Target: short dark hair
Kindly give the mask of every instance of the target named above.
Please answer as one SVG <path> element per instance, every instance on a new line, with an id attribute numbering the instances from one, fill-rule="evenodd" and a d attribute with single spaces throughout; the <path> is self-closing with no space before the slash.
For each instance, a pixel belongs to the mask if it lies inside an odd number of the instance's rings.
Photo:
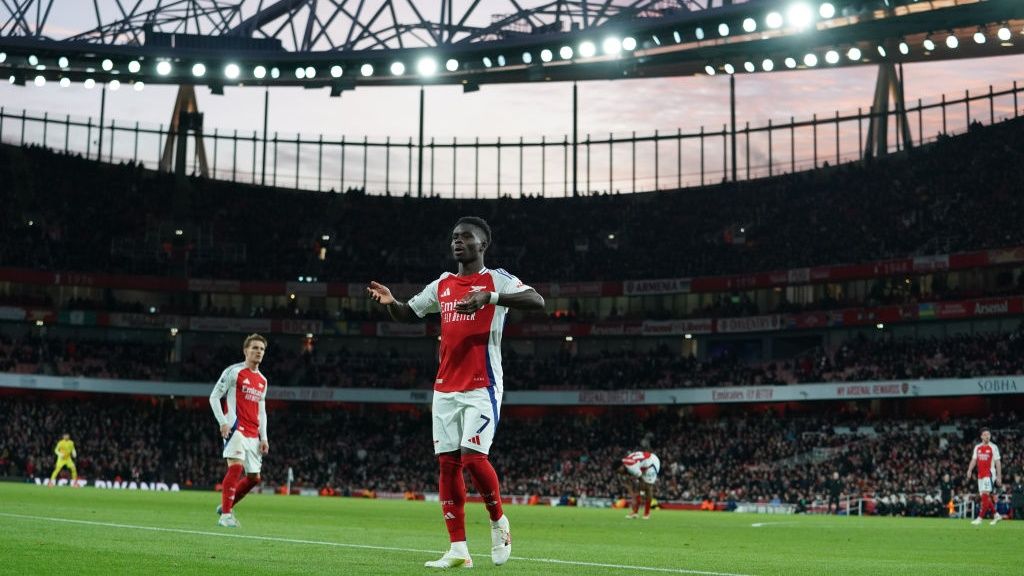
<path id="1" fill-rule="evenodd" d="M 485 220 L 479 217 L 473 216 L 463 216 L 456 222 L 455 226 L 462 224 L 466 224 L 474 226 L 481 230 L 485 235 L 488 246 L 490 246 L 492 242 L 492 235 L 491 228 Z"/>
<path id="2" fill-rule="evenodd" d="M 980 429 L 979 434 L 979 435 L 985 432 L 987 432 L 991 433 L 991 431 L 988 427 L 984 427 Z"/>

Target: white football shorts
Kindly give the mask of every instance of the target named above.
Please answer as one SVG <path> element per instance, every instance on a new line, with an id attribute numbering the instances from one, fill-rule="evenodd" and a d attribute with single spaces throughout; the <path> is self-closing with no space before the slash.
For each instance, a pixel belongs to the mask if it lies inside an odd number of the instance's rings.
<path id="1" fill-rule="evenodd" d="M 231 459 L 242 460 L 246 474 L 256 474 L 260 473 L 262 464 L 262 454 L 260 450 L 260 439 L 247 437 L 235 430 L 225 443 L 223 454 L 224 459 Z"/>
<path id="2" fill-rule="evenodd" d="M 660 470 L 660 460 L 656 455 L 652 455 L 649 460 L 650 466 L 642 472 L 640 479 L 647 484 L 653 484 L 656 482 L 658 474 Z"/>
<path id="3" fill-rule="evenodd" d="M 978 479 L 978 489 L 979 493 L 991 493 L 993 490 L 993 483 L 991 477 L 984 477 Z"/>
<path id="4" fill-rule="evenodd" d="M 499 418 L 502 395 L 502 390 L 491 387 L 486 387 L 463 392 L 434 392 L 432 403 L 432 429 L 434 454 L 458 451 L 464 447 L 487 455 L 493 441 Z"/>

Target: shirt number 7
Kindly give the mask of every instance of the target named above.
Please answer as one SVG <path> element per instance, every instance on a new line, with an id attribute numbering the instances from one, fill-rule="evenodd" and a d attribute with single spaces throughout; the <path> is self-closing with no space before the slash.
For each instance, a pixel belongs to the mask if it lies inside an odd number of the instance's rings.
<path id="1" fill-rule="evenodd" d="M 487 427 L 491 420 L 490 418 L 486 416 L 481 414 L 480 418 L 484 420 L 484 422 L 476 432 L 476 435 L 480 433 Z"/>

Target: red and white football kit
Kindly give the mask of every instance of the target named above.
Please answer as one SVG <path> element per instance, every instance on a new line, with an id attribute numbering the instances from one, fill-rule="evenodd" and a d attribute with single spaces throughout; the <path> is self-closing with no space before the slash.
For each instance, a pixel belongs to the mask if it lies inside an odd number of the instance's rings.
<path id="1" fill-rule="evenodd" d="M 644 482 L 648 484 L 653 484 L 656 482 L 658 473 L 660 469 L 660 459 L 654 453 L 638 451 L 629 454 L 622 459 L 622 463 L 628 473 L 633 476 L 639 478 Z"/>
<path id="2" fill-rule="evenodd" d="M 978 485 L 979 493 L 992 492 L 993 488 L 993 482 L 994 462 L 1001 460 L 1001 457 L 998 448 L 995 444 L 989 442 L 988 444 L 980 443 L 974 447 L 972 458 L 976 460 L 977 465 Z"/>
<path id="3" fill-rule="evenodd" d="M 257 370 L 249 370 L 243 362 L 230 366 L 224 370 L 210 396 L 210 405 L 219 424 L 231 426 L 231 433 L 224 445 L 223 458 L 242 460 L 246 472 L 251 474 L 260 472 L 262 463 L 262 454 L 259 446 L 261 441 L 267 441 L 267 419 L 265 401 L 268 384 L 266 378 Z M 221 403 L 222 397 L 226 400 L 227 412 L 225 413 Z"/>
<path id="4" fill-rule="evenodd" d="M 484 269 L 467 277 L 446 272 L 407 302 L 410 307 L 419 318 L 433 312 L 441 314 L 441 338 L 439 354 L 439 368 L 435 379 L 432 410 L 434 452 L 438 454 L 455 451 L 462 447 L 488 454 L 499 419 L 502 394 L 501 339 L 508 308 L 499 305 L 486 305 L 470 316 L 455 311 L 455 305 L 468 294 L 477 292 L 507 294 L 523 292 L 532 289 L 514 276 L 501 269 Z"/>

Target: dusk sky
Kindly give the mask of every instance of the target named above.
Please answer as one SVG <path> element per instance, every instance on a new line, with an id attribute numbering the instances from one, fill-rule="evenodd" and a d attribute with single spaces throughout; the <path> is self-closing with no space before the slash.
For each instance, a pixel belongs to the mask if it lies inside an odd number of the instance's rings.
<path id="1" fill-rule="evenodd" d="M 596 138 L 639 132 L 695 132 L 702 126 L 718 131 L 728 120 L 728 78 L 723 75 L 642 80 L 591 81 L 579 84 L 581 139 L 589 132 Z M 425 134 L 440 141 L 501 138 L 505 141 L 545 137 L 559 141 L 571 131 L 571 83 L 484 85 L 479 92 L 464 94 L 459 87 L 427 87 Z M 361 88 L 330 99 L 326 89 L 275 88 L 270 95 L 269 131 L 292 138 L 297 131 L 307 138 L 362 140 L 363 136 L 406 142 L 417 134 L 418 88 Z M 877 70 L 876 66 L 737 75 L 737 117 L 740 127 L 748 120 L 754 126 L 796 118 L 808 120 L 813 112 L 821 117 L 870 107 Z M 997 90 L 1008 88 L 1016 79 L 1024 86 L 1024 55 L 907 65 L 905 89 L 908 104 L 937 101 L 944 92 L 950 99 L 987 90 L 991 83 Z M 53 82 L 44 87 L 7 85 L 0 83 L 0 103 L 8 114 L 25 110 L 53 116 L 99 117 L 100 89 L 86 90 L 80 83 L 62 89 Z M 212 96 L 206 87 L 197 88 L 200 109 L 205 113 L 205 132 L 262 129 L 263 88 L 226 88 L 224 96 Z M 176 88 L 150 86 L 140 93 L 124 87 L 107 95 L 107 120 L 154 126 L 168 123 Z M 607 152 L 594 149 L 592 189 L 608 189 Z M 662 144 L 660 178 L 676 181 L 675 144 Z M 546 179 L 550 189 L 562 187 L 561 150 L 549 152 Z M 517 157 L 510 151 L 501 169 L 505 183 L 517 180 Z M 638 160 L 639 189 L 653 188 L 653 167 Z M 539 187 L 538 160 L 527 159 L 526 189 Z M 842 135 L 843 155 L 856 153 L 856 125 Z M 615 148 L 616 188 L 629 188 L 618 172 L 618 163 L 628 161 L 627 148 Z M 407 161 L 404 151 L 393 158 L 392 170 L 405 181 Z M 694 152 L 683 149 L 685 179 L 693 183 L 697 168 L 688 163 Z M 964 130 L 963 108 L 950 112 L 948 120 L 953 130 Z M 752 164 L 766 162 L 763 142 L 753 142 Z M 938 130 L 938 115 L 925 116 L 925 134 L 932 137 Z M 3 140 L 17 139 L 17 121 L 6 120 Z M 280 151 L 281 166 L 294 166 L 294 146 Z M 997 115 L 1012 115 L 1012 99 L 1005 98 L 997 104 Z M 720 145 L 709 153 L 708 165 L 721 169 Z M 132 156 L 124 137 L 115 149 L 115 156 Z M 468 177 L 461 173 L 471 165 L 460 156 L 460 195 Z M 325 158 L 324 170 L 336 174 L 338 158 Z M 439 166 L 438 181 L 451 182 L 451 169 Z M 988 118 L 987 106 L 972 106 L 972 116 Z M 143 146 L 143 157 L 153 157 L 158 147 L 155 142 Z M 800 137 L 798 157 L 809 158 L 809 149 Z M 481 172 L 495 171 L 491 158 L 481 161 Z M 383 171 L 381 158 L 371 156 L 371 170 Z M 29 138 L 41 139 L 40 129 L 30 125 Z M 830 126 L 822 138 L 833 138 L 830 151 L 834 158 L 834 134 Z M 224 143 L 220 158 L 231 154 Z M 56 146 L 53 133 L 47 143 Z"/>

